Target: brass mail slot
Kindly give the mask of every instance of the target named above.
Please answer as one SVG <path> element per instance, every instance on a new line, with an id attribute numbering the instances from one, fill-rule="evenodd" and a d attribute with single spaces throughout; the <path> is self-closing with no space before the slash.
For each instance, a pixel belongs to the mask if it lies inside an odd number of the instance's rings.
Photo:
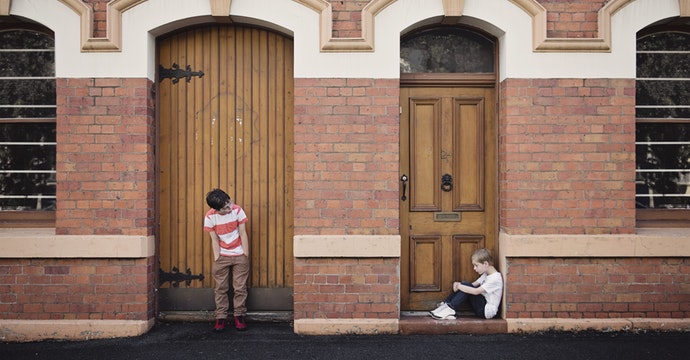
<path id="1" fill-rule="evenodd" d="M 459 212 L 435 212 L 434 215 L 434 221 L 437 222 L 457 222 L 461 221 L 461 213 Z"/>

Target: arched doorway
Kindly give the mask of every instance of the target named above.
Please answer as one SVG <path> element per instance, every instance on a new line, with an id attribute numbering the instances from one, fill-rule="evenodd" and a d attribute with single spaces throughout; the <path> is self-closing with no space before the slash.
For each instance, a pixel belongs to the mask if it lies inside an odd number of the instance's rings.
<path id="1" fill-rule="evenodd" d="M 498 218 L 497 198 L 498 179 L 497 164 L 497 85 L 496 41 L 489 36 L 470 29 L 454 27 L 434 27 L 407 35 L 401 41 L 401 139 L 400 143 L 402 195 L 400 205 L 402 249 L 401 268 L 401 310 L 427 310 L 432 308 L 450 292 L 453 281 L 477 279 L 469 258 L 476 248 L 487 247 L 497 256 Z"/>
<path id="2" fill-rule="evenodd" d="M 205 194 L 216 186 L 223 189 L 247 212 L 252 269 L 250 274 L 248 310 L 292 310 L 293 166 L 293 40 L 267 30 L 231 25 L 213 25 L 185 30 L 158 40 L 157 119 L 158 130 L 157 163 L 157 208 L 160 279 L 159 310 L 212 310 L 215 306 L 213 300 L 212 256 L 210 238 L 202 229 L 206 209 Z"/>

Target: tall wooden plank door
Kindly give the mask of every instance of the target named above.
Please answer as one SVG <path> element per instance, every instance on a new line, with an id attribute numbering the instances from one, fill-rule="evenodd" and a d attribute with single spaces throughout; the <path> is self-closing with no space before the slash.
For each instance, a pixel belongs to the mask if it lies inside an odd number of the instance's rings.
<path id="1" fill-rule="evenodd" d="M 401 89 L 401 173 L 405 176 L 400 204 L 402 247 L 401 274 L 401 307 L 405 310 L 430 310 L 451 292 L 452 282 L 463 280 L 474 281 L 477 276 L 473 269 L 470 258 L 473 250 L 485 246 L 497 254 L 497 183 L 495 91 L 493 87 L 408 87 Z"/>
<path id="2" fill-rule="evenodd" d="M 214 310 L 212 267 L 213 259 L 209 235 L 203 231 L 203 218 L 208 208 L 205 202 L 205 194 L 213 188 L 223 188 L 247 213 L 251 261 L 248 304 L 250 310 L 292 310 L 293 165 L 293 43 L 291 39 L 265 30 L 227 25 L 213 25 L 180 32 L 158 40 L 157 133 L 157 203 L 159 271 L 159 310 Z"/>

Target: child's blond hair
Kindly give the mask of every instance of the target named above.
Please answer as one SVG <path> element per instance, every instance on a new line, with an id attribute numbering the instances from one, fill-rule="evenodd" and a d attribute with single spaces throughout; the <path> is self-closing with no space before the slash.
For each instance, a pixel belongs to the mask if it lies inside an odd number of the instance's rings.
<path id="1" fill-rule="evenodd" d="M 494 262 L 493 257 L 488 249 L 484 248 L 480 248 L 480 249 L 475 250 L 471 257 L 472 262 L 481 263 L 487 262 L 490 266 L 494 266 Z"/>

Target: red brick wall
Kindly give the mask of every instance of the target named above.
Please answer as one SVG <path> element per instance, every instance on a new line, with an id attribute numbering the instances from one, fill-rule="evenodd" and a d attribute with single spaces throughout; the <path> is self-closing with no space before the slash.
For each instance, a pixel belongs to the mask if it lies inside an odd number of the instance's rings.
<path id="1" fill-rule="evenodd" d="M 690 263 L 684 258 L 567 258 L 563 259 L 511 258 L 508 262 L 506 285 L 506 318 L 690 318 Z"/>
<path id="2" fill-rule="evenodd" d="M 537 0 L 547 11 L 547 36 L 551 38 L 595 38 L 599 36 L 598 21 L 598 12 L 609 0 Z"/>
<path id="3" fill-rule="evenodd" d="M 92 8 L 93 14 L 93 34 L 90 34 L 91 37 L 99 38 L 103 38 L 107 36 L 107 4 L 112 0 L 84 0 L 83 2 Z"/>
<path id="4" fill-rule="evenodd" d="M 634 80 L 622 79 L 508 79 L 501 83 L 500 126 L 500 182 L 501 226 L 508 234 L 603 234 L 634 233 L 635 229 L 635 88 Z"/>
<path id="5" fill-rule="evenodd" d="M 0 319 L 37 320 L 69 320 L 73 319 L 108 320 L 148 320 L 154 317 L 154 296 L 153 292 L 156 270 L 156 263 L 152 257 L 145 259 L 0 259 Z"/>
<path id="6" fill-rule="evenodd" d="M 153 83 L 147 79 L 57 79 L 57 193 L 56 234 L 75 234 L 152 235 L 154 222 L 154 139 Z"/>
<path id="7" fill-rule="evenodd" d="M 296 258 L 294 268 L 294 319 L 347 319 L 354 318 L 397 319 L 399 315 L 399 258 L 362 258 L 358 259 L 346 258 Z"/>
<path id="8" fill-rule="evenodd" d="M 295 150 L 295 235 L 320 234 L 390 235 L 399 233 L 398 177 L 399 157 L 399 80 L 375 79 L 295 79 Z"/>
<path id="9" fill-rule="evenodd" d="M 362 37 L 361 25 L 362 17 L 362 9 L 366 6 L 369 1 L 353 0 L 338 0 L 336 1 L 330 1 L 332 8 L 332 36 L 335 38 L 358 38 Z"/>

